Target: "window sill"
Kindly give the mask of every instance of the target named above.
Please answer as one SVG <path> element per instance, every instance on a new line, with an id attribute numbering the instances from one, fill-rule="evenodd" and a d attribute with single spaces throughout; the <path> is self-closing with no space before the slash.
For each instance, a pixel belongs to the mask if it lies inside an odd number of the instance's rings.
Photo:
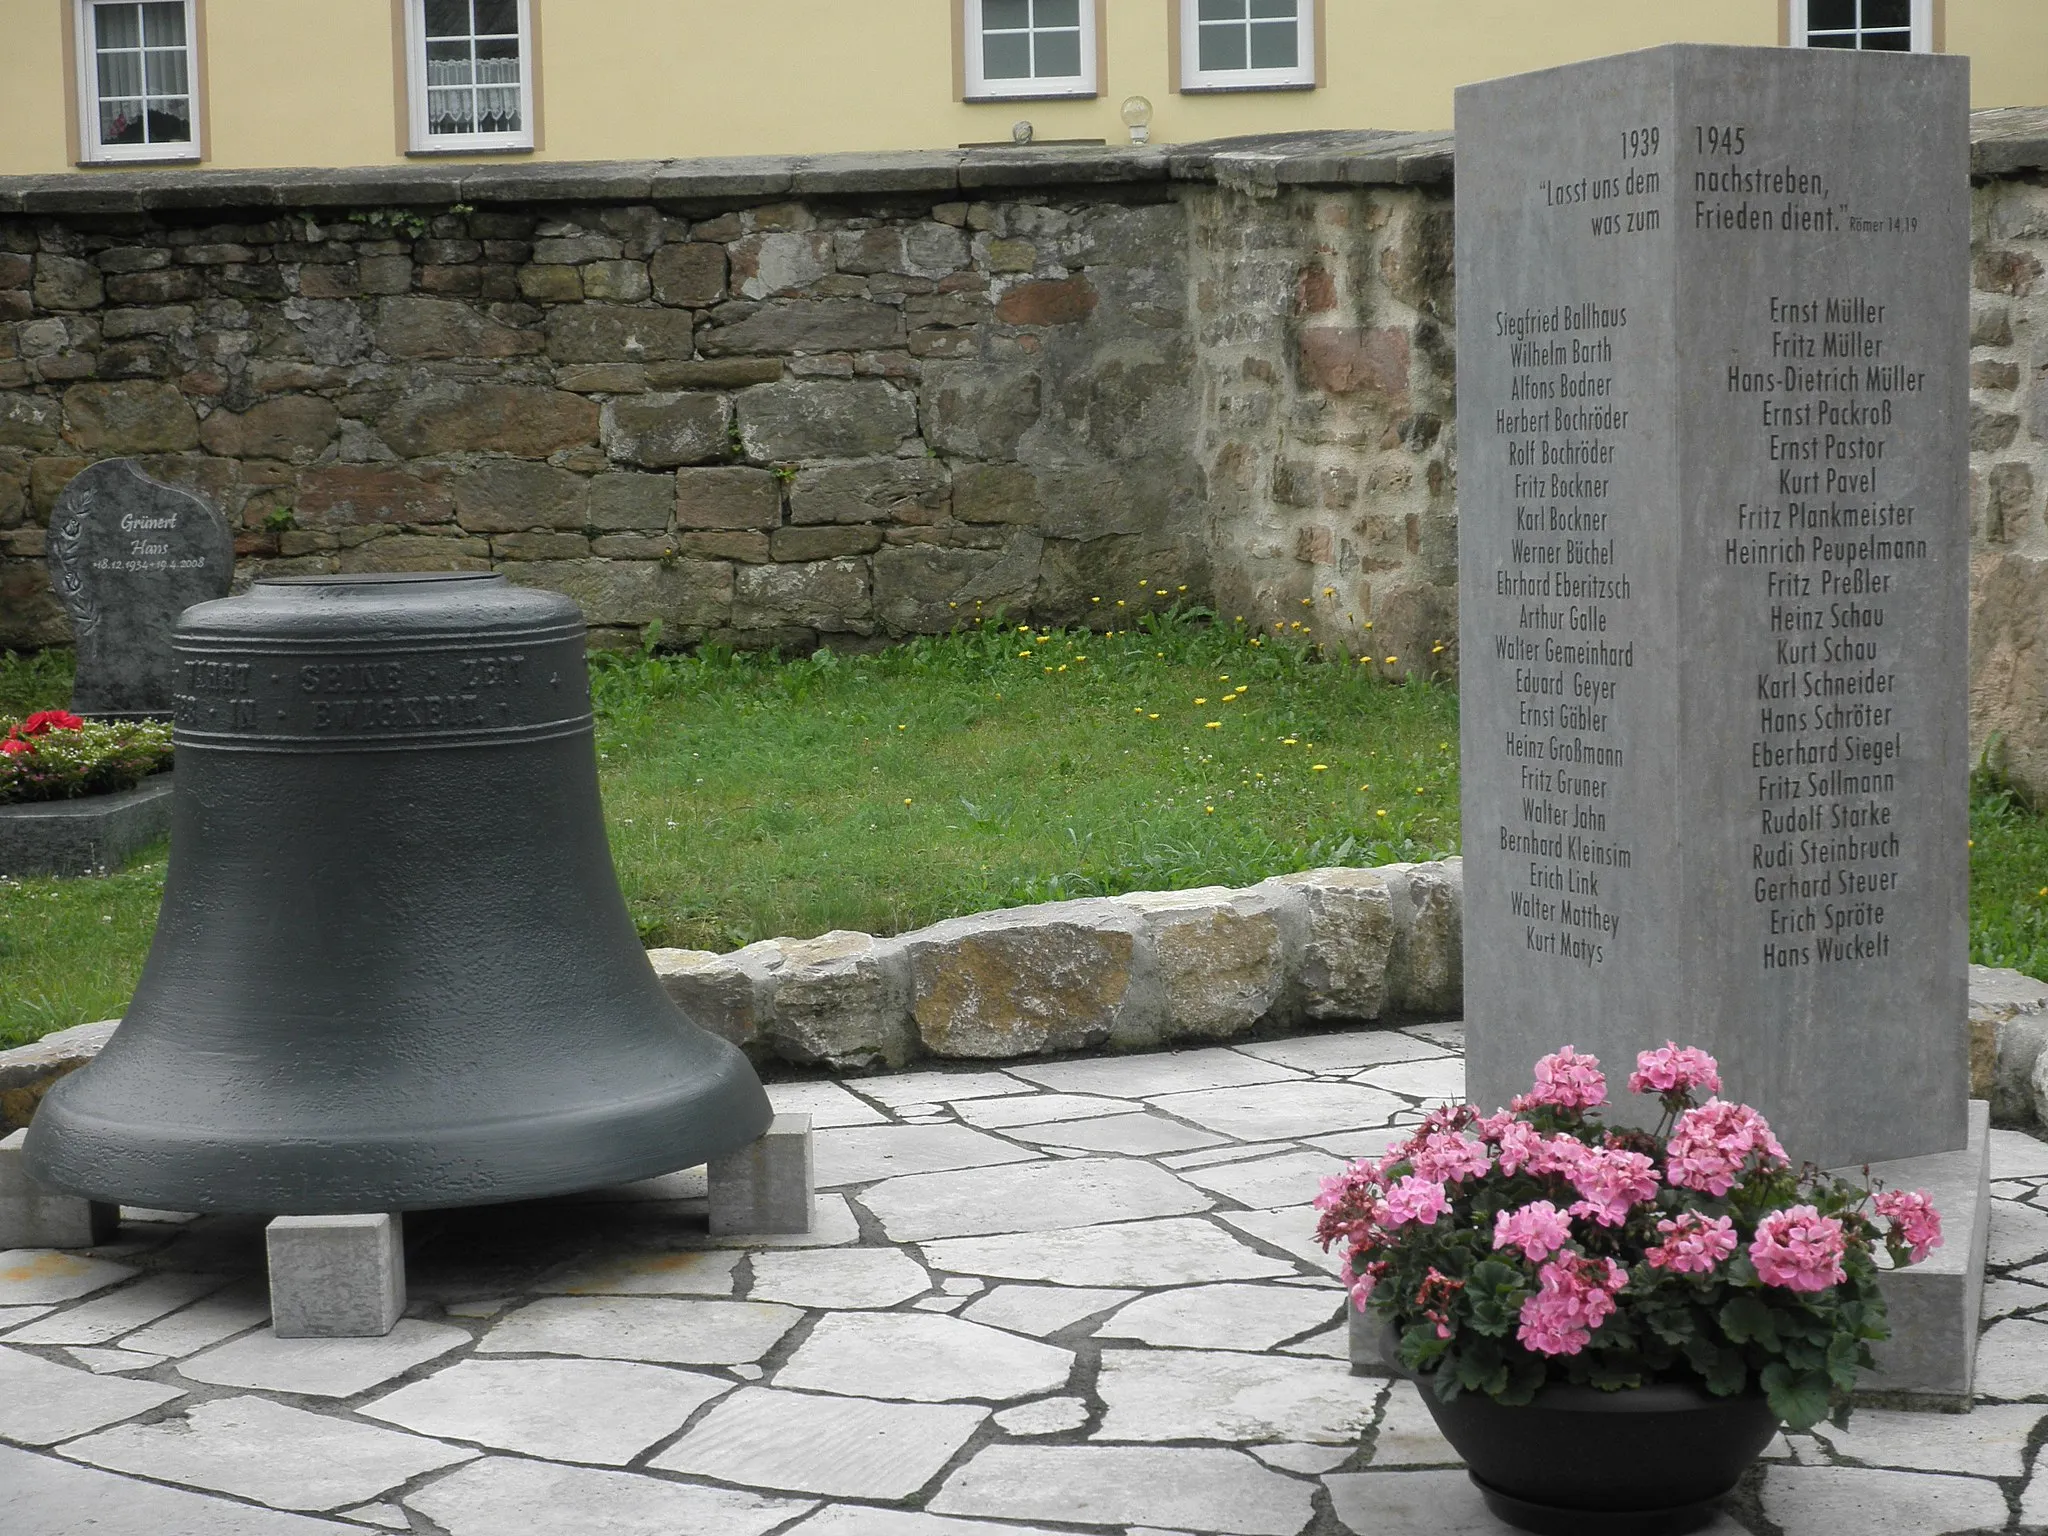
<path id="1" fill-rule="evenodd" d="M 92 159 L 81 159 L 74 162 L 78 169 L 92 171 L 159 167 L 188 167 L 201 164 L 205 158 L 201 152 L 179 154 Z"/>
<path id="2" fill-rule="evenodd" d="M 998 94 L 985 93 L 964 95 L 962 101 L 969 105 L 985 105 L 1032 101 L 1100 99 L 1101 93 L 1092 86 L 1084 89 L 1044 89 Z"/>
<path id="3" fill-rule="evenodd" d="M 1178 87 L 1178 93 L 1188 95 L 1266 93 L 1273 92 L 1303 92 L 1312 91 L 1322 88 L 1314 81 L 1298 82 L 1225 84 L 1185 84 Z"/>
<path id="4" fill-rule="evenodd" d="M 404 154 L 409 158 L 440 158 L 454 156 L 486 156 L 503 157 L 535 154 L 537 146 L 528 145 L 439 145 L 423 148 L 416 147 L 405 149 Z"/>

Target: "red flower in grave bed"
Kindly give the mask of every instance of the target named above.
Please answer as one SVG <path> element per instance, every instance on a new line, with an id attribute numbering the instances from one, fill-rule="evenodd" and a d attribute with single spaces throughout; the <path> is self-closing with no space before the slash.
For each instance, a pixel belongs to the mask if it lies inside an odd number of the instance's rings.
<path id="1" fill-rule="evenodd" d="M 12 756 L 33 754 L 34 749 L 33 743 L 10 732 L 4 739 L 0 739 L 0 755 Z"/>
<path id="2" fill-rule="evenodd" d="M 52 730 L 77 730 L 83 727 L 84 721 L 79 717 L 65 710 L 47 710 L 30 715 L 18 728 L 20 735 L 28 737 L 44 734 Z"/>

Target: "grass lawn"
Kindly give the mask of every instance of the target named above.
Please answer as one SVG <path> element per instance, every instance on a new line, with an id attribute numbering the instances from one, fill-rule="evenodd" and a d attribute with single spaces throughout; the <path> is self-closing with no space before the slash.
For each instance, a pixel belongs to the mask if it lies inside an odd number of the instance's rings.
<path id="1" fill-rule="evenodd" d="M 1457 849 L 1456 694 L 1444 686 L 1388 683 L 1370 666 L 1318 662 L 1302 642 L 1170 618 L 1118 636 L 1009 629 L 918 641 L 874 655 L 781 660 L 729 655 L 598 657 L 594 667 L 605 812 L 621 882 L 644 941 L 722 950 L 775 934 L 803 936 L 838 927 L 893 933 L 965 912 L 1069 897 L 1212 883 L 1243 885 L 1289 869 L 1437 858 Z M 141 968 L 166 868 L 161 847 L 105 880 L 0 880 L 0 1046 L 120 1012 Z M 2048 821 L 1991 786 L 1973 794 L 1972 959 L 2048 975 Z M 0 715 L 64 702 L 70 659 L 49 653 L 32 661 L 0 655 Z"/>

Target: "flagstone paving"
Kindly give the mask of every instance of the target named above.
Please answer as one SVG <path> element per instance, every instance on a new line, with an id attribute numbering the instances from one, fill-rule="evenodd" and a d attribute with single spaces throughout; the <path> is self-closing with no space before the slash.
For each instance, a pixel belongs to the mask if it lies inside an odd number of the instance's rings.
<path id="1" fill-rule="evenodd" d="M 815 1116 L 820 1194 L 815 1230 L 797 1237 L 711 1239 L 701 1169 L 565 1200 L 408 1218 L 409 1314 L 385 1340 L 276 1340 L 267 1329 L 260 1220 L 128 1211 L 118 1242 L 86 1253 L 0 1252 L 0 1532 L 14 1536 L 328 1536 L 375 1531 L 456 1536 L 1501 1536 L 1410 1383 L 1350 1374 L 1335 1262 L 1313 1244 L 1311 1200 L 1320 1176 L 1384 1145 L 1462 1083 L 1459 1028 L 1430 1024 L 1403 1030 L 1342 1031 L 1221 1048 L 771 1085 L 778 1108 Z M 1779 1438 L 1708 1536 L 2048 1536 L 2048 1142 L 1994 1132 L 1994 1214 L 1976 1409 L 1962 1416 L 1859 1409 L 1847 1428 Z"/>

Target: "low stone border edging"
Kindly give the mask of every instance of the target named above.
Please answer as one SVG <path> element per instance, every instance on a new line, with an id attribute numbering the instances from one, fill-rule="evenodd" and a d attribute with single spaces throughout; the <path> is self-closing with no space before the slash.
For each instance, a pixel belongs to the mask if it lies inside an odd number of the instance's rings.
<path id="1" fill-rule="evenodd" d="M 649 957 L 674 1000 L 700 1024 L 737 1044 L 754 1059 L 844 1070 L 900 1067 L 922 1058 L 991 1059 L 1098 1048 L 1119 1051 L 1230 1040 L 1313 1022 L 1455 1016 L 1462 1000 L 1462 860 L 1315 870 L 1272 878 L 1250 888 L 1146 892 L 985 912 L 886 939 L 844 930 L 805 940 L 770 939 L 727 954 L 677 949 L 652 949 Z"/>

